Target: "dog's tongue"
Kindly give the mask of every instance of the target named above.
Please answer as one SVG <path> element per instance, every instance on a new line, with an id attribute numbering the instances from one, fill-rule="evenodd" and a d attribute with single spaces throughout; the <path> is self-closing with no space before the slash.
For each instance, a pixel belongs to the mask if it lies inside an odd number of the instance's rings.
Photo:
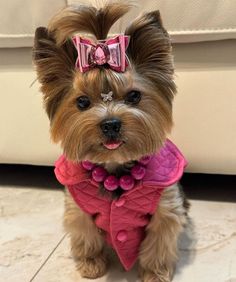
<path id="1" fill-rule="evenodd" d="M 112 150 L 116 149 L 123 143 L 120 141 L 109 141 L 105 143 L 102 144 L 107 148 L 107 149 Z"/>

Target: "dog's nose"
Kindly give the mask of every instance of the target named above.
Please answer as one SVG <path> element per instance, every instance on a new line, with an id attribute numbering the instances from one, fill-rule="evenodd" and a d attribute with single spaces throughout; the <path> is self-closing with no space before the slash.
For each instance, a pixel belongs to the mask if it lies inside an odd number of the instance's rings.
<path id="1" fill-rule="evenodd" d="M 113 139 L 117 138 L 121 128 L 121 121 L 117 118 L 109 118 L 111 119 L 106 119 L 101 122 L 100 126 L 103 133 L 106 137 Z"/>

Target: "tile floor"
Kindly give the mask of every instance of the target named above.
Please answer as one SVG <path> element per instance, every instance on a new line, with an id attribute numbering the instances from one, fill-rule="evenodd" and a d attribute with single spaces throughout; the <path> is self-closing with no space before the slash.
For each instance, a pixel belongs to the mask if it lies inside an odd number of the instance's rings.
<path id="1" fill-rule="evenodd" d="M 76 272 L 70 255 L 68 238 L 61 227 L 63 210 L 63 191 L 53 179 L 51 171 L 44 168 L 39 172 L 35 169 L 27 168 L 7 167 L 0 166 L 0 282 L 60 282 L 91 281 L 81 278 Z M 207 194 L 207 199 L 196 194 L 196 188 L 192 195 L 189 191 L 192 206 L 190 214 L 192 222 L 189 228 L 182 235 L 180 242 L 180 259 L 176 271 L 174 282 L 236 282 L 236 195 L 235 190 L 231 195 L 225 186 L 220 191 L 216 189 L 218 197 L 212 192 L 213 198 L 208 190 L 213 188 L 207 187 L 208 193 L 199 188 L 200 193 Z M 118 263 L 114 261 L 110 270 L 105 277 L 93 281 L 104 282 L 134 282 L 139 281 L 136 275 L 137 268 L 128 273 L 124 272 Z M 219 201 L 222 197 L 225 201 Z M 219 180 L 215 186 L 219 185 Z"/>

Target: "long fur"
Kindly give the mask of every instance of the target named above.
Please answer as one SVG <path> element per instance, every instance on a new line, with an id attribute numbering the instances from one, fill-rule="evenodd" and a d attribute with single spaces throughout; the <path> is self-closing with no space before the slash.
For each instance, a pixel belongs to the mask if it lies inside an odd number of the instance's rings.
<path id="1" fill-rule="evenodd" d="M 68 7 L 58 12 L 50 22 L 48 28 L 40 27 L 36 31 L 33 56 L 46 110 L 51 123 L 51 134 L 53 141 L 60 143 L 67 158 L 76 162 L 86 159 L 113 169 L 128 162 L 140 159 L 142 156 L 154 153 L 160 149 L 172 127 L 172 102 L 176 89 L 173 78 L 174 70 L 169 36 L 162 24 L 159 11 L 150 12 L 140 16 L 131 23 L 124 33 L 130 37 L 130 43 L 126 53 L 130 64 L 125 73 L 118 73 L 108 68 L 102 67 L 97 67 L 83 74 L 75 69 L 77 52 L 70 37 L 78 32 L 82 36 L 86 33 L 95 41 L 107 38 L 110 29 L 115 22 L 128 12 L 132 5 L 126 1 L 109 1 L 101 9 L 91 6 L 76 6 Z M 186 205 L 176 185 L 165 190 L 158 208 L 146 230 L 146 238 L 143 242 L 140 251 L 139 261 L 142 280 L 146 282 L 152 281 L 169 282 L 171 278 L 177 256 L 176 246 L 177 238 L 183 227 L 186 215 Z M 92 218 L 81 211 L 72 200 L 70 195 L 66 195 L 64 224 L 71 238 L 72 253 L 78 269 L 82 276 L 92 278 L 101 277 L 107 269 L 107 261 L 104 252 L 104 238 L 102 232 L 95 226 Z M 123 146 L 115 150 L 107 152 L 103 145 L 105 138 L 101 131 L 100 124 L 104 119 L 114 117 L 121 119 L 122 125 L 119 137 L 123 142 Z M 141 103 L 132 106 L 124 103 L 126 94 L 133 89 L 142 92 Z M 80 111 L 76 104 L 76 100 L 80 95 L 85 95 L 90 98 L 91 106 L 85 111 Z M 114 98 L 111 103 L 106 103 L 101 100 L 101 93 L 107 93 L 113 90 Z"/>
<path id="2" fill-rule="evenodd" d="M 50 23 L 48 27 L 49 31 L 55 33 L 56 42 L 60 45 L 67 41 L 68 37 L 71 37 L 74 33 L 79 32 L 84 33 L 89 33 L 95 36 L 97 40 L 99 40 L 107 38 L 108 33 L 113 24 L 120 18 L 129 11 L 132 6 L 128 1 L 115 1 L 110 3 L 106 2 L 102 8 L 98 9 L 92 6 L 82 5 L 75 7 L 69 7 L 64 9 L 54 16 Z"/>

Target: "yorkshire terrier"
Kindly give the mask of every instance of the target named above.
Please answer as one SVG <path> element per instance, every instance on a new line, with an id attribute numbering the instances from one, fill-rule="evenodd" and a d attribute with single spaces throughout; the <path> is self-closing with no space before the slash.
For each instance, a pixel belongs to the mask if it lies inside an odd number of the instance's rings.
<path id="1" fill-rule="evenodd" d="M 107 259 L 106 244 L 112 247 L 126 270 L 130 270 L 137 260 L 141 281 L 171 282 L 177 258 L 177 241 L 187 219 L 188 204 L 177 183 L 182 175 L 186 162 L 179 150 L 167 137 L 172 127 L 172 101 L 177 89 L 173 79 L 174 71 L 171 50 L 170 38 L 163 26 L 159 11 L 148 12 L 133 20 L 122 34 L 109 35 L 109 30 L 115 22 L 128 12 L 131 6 L 127 1 L 111 1 L 104 4 L 102 8 L 84 5 L 65 8 L 53 17 L 47 28 L 41 26 L 36 30 L 33 56 L 46 110 L 50 120 L 52 141 L 61 143 L 64 153 L 56 163 L 55 173 L 59 181 L 67 187 L 65 204 L 64 225 L 70 236 L 72 254 L 81 276 L 93 279 L 104 275 L 107 269 Z"/>

